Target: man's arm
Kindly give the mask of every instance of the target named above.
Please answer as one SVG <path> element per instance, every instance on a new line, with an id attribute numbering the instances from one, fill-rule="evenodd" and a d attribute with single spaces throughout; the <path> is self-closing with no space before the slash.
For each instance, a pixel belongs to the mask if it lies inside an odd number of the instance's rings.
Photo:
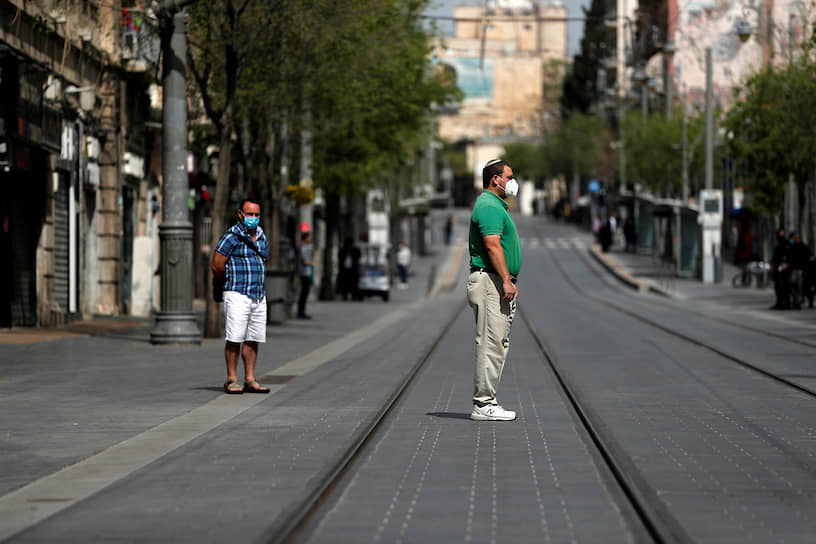
<path id="1" fill-rule="evenodd" d="M 485 235 L 483 239 L 491 263 L 495 271 L 499 274 L 502 279 L 503 300 L 511 300 L 517 296 L 518 292 L 517 286 L 512 282 L 510 274 L 507 267 L 503 249 L 501 245 L 501 235 Z"/>
<path id="2" fill-rule="evenodd" d="M 216 279 L 221 283 L 225 282 L 226 278 L 226 265 L 228 258 L 224 255 L 214 250 L 211 262 L 211 269 Z"/>

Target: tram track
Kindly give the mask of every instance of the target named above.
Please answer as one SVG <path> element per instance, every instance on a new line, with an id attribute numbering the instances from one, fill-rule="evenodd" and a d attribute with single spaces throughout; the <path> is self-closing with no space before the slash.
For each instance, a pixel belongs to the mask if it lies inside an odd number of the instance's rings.
<path id="1" fill-rule="evenodd" d="M 432 356 L 440 342 L 448 333 L 459 315 L 465 308 L 465 301 L 462 301 L 457 311 L 453 313 L 429 347 L 395 388 L 387 400 L 373 418 L 366 425 L 343 455 L 333 464 L 311 491 L 306 498 L 293 504 L 277 518 L 276 522 L 266 531 L 268 536 L 262 541 L 272 544 L 280 544 L 292 542 L 330 496 L 344 476 L 360 457 L 368 444 L 375 438 L 382 425 Z"/>
<path id="2" fill-rule="evenodd" d="M 620 499 L 619 508 L 632 512 L 632 522 L 640 525 L 631 527 L 635 535 L 639 532 L 653 542 L 691 542 L 692 540 L 659 498 L 657 491 L 641 477 L 633 462 L 605 429 L 602 419 L 593 413 L 592 408 L 581 402 L 580 396 L 568 381 L 551 352 L 539 336 L 524 311 L 519 309 L 520 316 L 547 365 L 556 385 L 563 394 L 566 408 L 574 414 L 575 421 L 580 423 L 579 432 L 584 435 L 588 446 L 592 446 L 597 455 L 599 470 L 606 471 L 609 476 L 608 483 L 618 486 Z M 453 314 L 431 346 L 396 390 L 365 431 L 306 502 L 293 506 L 284 522 L 275 526 L 266 542 L 277 543 L 287 543 L 297 541 L 302 531 L 330 499 L 334 493 L 342 488 L 341 481 L 363 457 L 367 448 L 374 440 L 406 392 L 426 365 L 465 307 L 464 302 L 459 310 Z"/>
<path id="3" fill-rule="evenodd" d="M 630 458 L 617 443 L 610 432 L 606 431 L 602 418 L 596 415 L 588 404 L 582 402 L 579 394 L 569 381 L 552 352 L 538 334 L 524 311 L 519 307 L 521 319 L 544 358 L 556 382 L 565 396 L 572 410 L 609 471 L 642 525 L 654 542 L 662 543 L 675 542 L 693 542 L 690 537 L 660 500 L 655 489 L 644 480 Z"/>
<path id="4" fill-rule="evenodd" d="M 785 341 L 794 344 L 816 349 L 816 343 L 779 334 L 772 331 L 746 325 L 732 320 L 719 317 L 715 318 L 707 314 L 690 310 L 685 310 L 691 314 L 718 323 L 723 323 L 745 331 L 764 335 L 765 336 Z M 599 271 L 593 260 L 587 256 L 587 252 L 579 251 L 573 247 L 573 249 L 588 265 L 588 266 L 596 276 L 602 279 L 608 277 L 604 275 L 602 271 Z"/>
<path id="5" fill-rule="evenodd" d="M 561 275 L 576 293 L 605 306 L 635 319 L 672 336 L 709 351 L 744 368 L 751 370 L 772 380 L 815 398 L 816 396 L 816 389 L 802 385 L 726 351 L 710 343 L 677 331 L 637 312 L 607 299 L 590 293 L 580 287 L 566 271 L 560 261 L 553 256 L 552 260 Z M 753 333 L 761 333 L 774 338 L 809 347 L 816 348 L 813 344 L 788 338 L 783 336 L 751 327 L 747 327 L 727 320 L 717 319 L 698 312 L 688 312 L 698 316 L 722 324 Z M 583 252 L 573 249 L 587 264 L 588 268 L 598 277 L 604 278 L 603 274 L 589 263 L 589 258 Z M 552 257 L 552 252 L 548 251 Z"/>
<path id="6" fill-rule="evenodd" d="M 654 542 L 689 542 L 693 540 L 659 496 L 658 491 L 647 482 L 623 447 L 618 444 L 613 434 L 589 403 L 583 402 L 579 390 L 574 386 L 534 327 L 524 310 L 520 307 L 519 314 L 564 396 L 567 406 L 575 415 L 576 420 L 597 455 L 599 468 L 608 471 L 610 479 L 621 491 L 621 508 L 626 508 L 633 512 L 632 523 L 639 523 L 643 532 Z M 370 443 L 372 443 L 411 385 L 431 358 L 465 306 L 464 301 L 458 311 L 453 313 L 433 342 L 394 391 L 383 406 L 351 446 L 313 490 L 307 499 L 292 506 L 288 511 L 283 513 L 267 532 L 266 542 L 280 543 L 297 541 L 309 523 L 342 485 L 341 481 L 361 459 Z M 812 396 L 816 396 L 816 392 L 756 366 L 703 341 L 681 333 L 600 296 L 594 295 L 581 288 L 567 272 L 557 258 L 552 258 L 560 274 L 578 294 L 678 338 L 713 352 L 722 357 Z M 594 274 L 601 276 L 596 267 L 588 266 Z M 576 250 L 585 259 L 589 258 Z"/>

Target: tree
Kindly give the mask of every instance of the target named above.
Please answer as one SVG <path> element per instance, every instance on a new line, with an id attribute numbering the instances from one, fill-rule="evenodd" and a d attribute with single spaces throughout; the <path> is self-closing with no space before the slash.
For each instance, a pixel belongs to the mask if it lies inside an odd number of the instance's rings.
<path id="1" fill-rule="evenodd" d="M 327 234 L 324 246 L 325 262 L 331 262 L 333 235 L 337 227 L 339 198 L 344 195 L 362 191 L 387 179 L 397 182 L 399 169 L 409 162 L 429 137 L 429 115 L 434 104 L 448 103 L 458 93 L 447 72 L 432 70 L 429 60 L 430 46 L 429 37 L 418 18 L 412 16 L 424 7 L 425 1 L 405 0 L 367 0 L 353 5 L 343 4 L 344 24 L 334 30 L 320 47 L 331 52 L 331 62 L 327 63 L 321 77 L 309 82 L 306 93 L 313 121 L 314 149 L 314 185 L 325 192 Z M 332 270 L 324 266 L 320 298 L 332 298 Z"/>
<path id="2" fill-rule="evenodd" d="M 599 87 L 598 74 L 602 68 L 604 59 L 614 55 L 615 44 L 606 43 L 610 35 L 604 25 L 604 18 L 607 12 L 606 0 L 592 0 L 589 10 L 584 9 L 585 20 L 584 33 L 581 42 L 581 51 L 573 59 L 572 65 L 563 81 L 563 93 L 561 99 L 561 106 L 565 117 L 569 117 L 573 112 L 588 113 L 592 104 L 596 103 L 604 89 Z"/>
<path id="3" fill-rule="evenodd" d="M 646 189 L 658 194 L 677 197 L 681 195 L 682 185 L 682 125 L 683 121 L 676 116 L 669 120 L 659 115 L 650 115 L 645 118 L 638 112 L 632 112 L 623 119 L 625 139 L 624 145 L 626 154 L 627 172 L 629 179 L 640 184 Z M 688 149 L 686 150 L 689 161 L 687 167 L 690 172 L 701 172 L 703 167 L 702 134 L 704 127 L 701 115 L 689 120 L 687 130 Z M 693 189 L 700 184 L 695 183 L 689 188 Z"/>
<path id="4" fill-rule="evenodd" d="M 445 103 L 457 92 L 446 74 L 430 70 L 428 36 L 417 17 L 426 2 L 415 0 L 365 0 L 351 4 L 337 0 L 280 0 L 271 3 L 258 0 L 219 0 L 194 7 L 191 29 L 190 67 L 196 83 L 193 104 L 200 105 L 219 136 L 219 168 L 213 212 L 213 243 L 223 231 L 232 173 L 237 170 L 241 185 L 263 194 L 272 253 L 277 249 L 278 204 L 287 184 L 274 166 L 282 165 L 292 172 L 299 159 L 299 136 L 308 130 L 312 135 L 314 187 L 325 194 L 327 229 L 325 262 L 331 263 L 331 242 L 337 219 L 337 206 L 342 195 L 362 192 L 379 181 L 379 176 L 396 168 L 402 158 L 412 154 L 426 134 L 428 115 L 433 103 Z M 217 307 L 208 298 L 206 336 L 217 335 Z M 331 270 L 327 267 L 321 284 L 331 289 Z"/>
<path id="5" fill-rule="evenodd" d="M 242 72 L 249 58 L 261 54 L 263 50 L 262 36 L 274 7 L 259 0 L 214 0 L 210 2 L 193 4 L 191 9 L 190 44 L 188 62 L 195 83 L 194 96 L 200 103 L 206 115 L 218 134 L 219 148 L 218 171 L 212 211 L 212 248 L 223 232 L 229 194 L 229 184 L 232 165 L 232 139 L 235 129 L 235 110 L 239 87 L 242 83 Z M 218 337 L 221 333 L 218 327 L 218 305 L 208 295 L 204 333 L 205 337 Z"/>
<path id="6" fill-rule="evenodd" d="M 746 187 L 750 190 L 755 206 L 758 210 L 771 216 L 781 213 L 786 185 L 792 175 L 802 192 L 806 182 L 812 181 L 816 164 L 816 138 L 812 129 L 816 124 L 816 81 L 813 77 L 815 64 L 805 55 L 795 61 L 777 66 L 769 65 L 750 77 L 738 94 L 739 99 L 727 114 L 724 125 L 729 135 L 728 143 L 731 153 L 745 164 L 747 172 Z"/>
<path id="7" fill-rule="evenodd" d="M 513 165 L 514 170 L 535 181 L 538 186 L 553 178 L 572 178 L 574 184 L 578 184 L 582 175 L 590 175 L 611 179 L 614 173 L 614 159 L 611 148 L 612 135 L 605 121 L 599 117 L 576 113 L 567 120 L 558 131 L 544 141 L 536 143 L 519 142 L 506 145 L 502 157 Z"/>

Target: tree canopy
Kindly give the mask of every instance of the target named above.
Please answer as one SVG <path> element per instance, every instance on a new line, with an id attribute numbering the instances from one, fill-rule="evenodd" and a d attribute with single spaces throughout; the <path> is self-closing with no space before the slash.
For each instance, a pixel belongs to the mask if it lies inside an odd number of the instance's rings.
<path id="1" fill-rule="evenodd" d="M 751 192 L 756 207 L 772 216 L 780 212 L 783 203 L 785 187 L 791 175 L 800 186 L 812 180 L 816 166 L 816 135 L 813 128 L 816 124 L 816 65 L 804 55 L 797 60 L 781 65 L 768 65 L 748 79 L 744 87 L 736 91 L 739 99 L 727 114 L 724 123 L 730 152 L 745 164 L 746 186 Z"/>

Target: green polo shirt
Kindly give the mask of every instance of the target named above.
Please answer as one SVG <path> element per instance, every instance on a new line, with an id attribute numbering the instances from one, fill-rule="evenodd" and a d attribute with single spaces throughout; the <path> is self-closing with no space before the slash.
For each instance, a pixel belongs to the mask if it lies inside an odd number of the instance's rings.
<path id="1" fill-rule="evenodd" d="M 477 199 L 472 212 L 469 235 L 469 249 L 471 266 L 484 268 L 495 273 L 494 267 L 490 261 L 484 241 L 482 236 L 491 235 L 500 235 L 502 246 L 507 267 L 510 274 L 516 276 L 520 271 L 522 260 L 520 242 L 517 230 L 508 211 L 508 206 L 505 201 L 490 191 L 484 190 Z"/>

